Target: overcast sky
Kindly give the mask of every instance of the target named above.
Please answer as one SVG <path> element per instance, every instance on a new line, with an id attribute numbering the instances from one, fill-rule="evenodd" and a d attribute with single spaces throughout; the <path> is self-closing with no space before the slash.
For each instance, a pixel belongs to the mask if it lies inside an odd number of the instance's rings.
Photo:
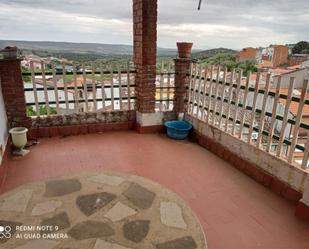
<path id="1" fill-rule="evenodd" d="M 281 44 L 292 43 L 302 40 L 309 40 L 309 0 L 203 0 L 202 11 L 197 11 L 198 0 L 159 0 L 158 35 L 158 47 L 176 47 L 175 41 L 193 41 L 195 48 L 207 48 L 224 47 L 237 49 L 248 46 L 266 46 L 270 44 Z M 132 0 L 9 0 L 0 0 L 0 39 L 65 41 L 128 44 L 132 44 Z"/>

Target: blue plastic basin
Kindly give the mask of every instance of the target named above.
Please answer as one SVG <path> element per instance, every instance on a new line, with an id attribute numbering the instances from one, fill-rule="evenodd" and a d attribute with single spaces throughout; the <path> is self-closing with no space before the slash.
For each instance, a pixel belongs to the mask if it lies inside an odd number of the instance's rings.
<path id="1" fill-rule="evenodd" d="M 184 121 L 180 121 L 176 120 L 178 121 L 169 121 L 165 122 L 165 125 L 167 129 L 167 135 L 172 138 L 174 139 L 181 140 L 187 138 L 188 135 L 190 130 L 192 129 L 192 125 Z"/>

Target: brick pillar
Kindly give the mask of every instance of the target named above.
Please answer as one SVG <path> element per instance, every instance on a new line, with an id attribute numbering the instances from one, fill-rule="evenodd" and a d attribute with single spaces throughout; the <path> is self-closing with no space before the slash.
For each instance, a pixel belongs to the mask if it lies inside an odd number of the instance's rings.
<path id="1" fill-rule="evenodd" d="M 135 79 L 136 89 L 135 87 L 136 99 L 137 121 L 138 130 L 142 132 L 141 127 L 147 126 L 148 129 L 162 124 L 162 116 L 155 112 L 155 98 L 156 88 L 155 84 L 156 78 L 156 63 L 157 41 L 157 0 L 133 0 L 133 11 L 134 33 L 134 63 L 137 71 Z"/>
<path id="2" fill-rule="evenodd" d="M 191 60 L 186 58 L 181 58 L 179 59 L 175 59 L 175 84 L 174 105 L 174 110 L 177 114 L 181 114 L 185 113 L 187 107 L 187 103 L 185 103 L 187 96 L 190 79 L 187 75 L 190 73 Z"/>
<path id="3" fill-rule="evenodd" d="M 133 11 L 134 33 L 134 61 L 137 71 L 135 80 L 137 101 L 136 106 L 138 112 L 145 113 L 151 113 L 155 112 L 155 90 L 156 68 L 157 34 L 157 0 L 133 0 Z"/>
<path id="4" fill-rule="evenodd" d="M 177 42 L 178 54 L 179 58 L 175 60 L 175 83 L 174 106 L 174 111 L 178 116 L 179 118 L 183 118 L 183 116 L 187 108 L 187 103 L 185 102 L 188 96 L 189 91 L 189 87 L 190 77 L 188 77 L 188 74 L 190 74 L 191 61 L 191 51 L 193 44 L 194 43 L 186 42 Z"/>
<path id="5" fill-rule="evenodd" d="M 22 78 L 21 71 L 20 59 L 0 59 L 0 76 L 2 92 L 7 116 L 9 125 L 9 127 L 23 126 L 29 128 L 30 128 L 31 124 L 31 119 L 27 117 L 26 112 L 26 104 L 25 99 L 23 82 Z"/>

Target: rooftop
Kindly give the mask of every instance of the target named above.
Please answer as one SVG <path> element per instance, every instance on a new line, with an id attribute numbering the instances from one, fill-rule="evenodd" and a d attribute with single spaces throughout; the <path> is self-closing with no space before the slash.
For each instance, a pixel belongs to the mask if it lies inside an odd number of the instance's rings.
<path id="1" fill-rule="evenodd" d="M 290 108 L 290 112 L 295 116 L 297 115 L 299 107 L 299 102 L 291 102 Z M 307 105 L 305 105 L 302 112 L 303 118 L 307 118 L 309 115 L 309 106 Z M 282 94 L 287 95 L 289 89 L 287 88 L 281 88 L 280 90 L 280 94 Z M 294 88 L 293 95 L 299 97 L 301 94 L 300 90 L 295 89 Z M 286 104 L 287 100 L 285 99 L 280 99 L 280 104 L 281 102 L 284 106 Z M 305 99 L 309 99 L 309 93 L 307 92 L 305 96 Z M 272 90 L 275 92 L 275 91 L 274 87 Z"/>
<path id="2" fill-rule="evenodd" d="M 298 79 L 294 88 L 294 78 L 283 77 L 288 83 L 277 84 L 276 93 L 269 91 L 272 76 L 257 74 L 254 82 L 249 78 L 243 85 L 242 69 L 229 69 L 210 64 L 205 71 L 204 64 L 191 60 L 192 43 L 177 43 L 178 55 L 173 61 L 157 63 L 157 1 L 133 0 L 133 37 L 134 51 L 133 62 L 124 62 L 115 67 L 114 63 L 106 63 L 107 70 L 100 70 L 94 61 L 90 67 L 84 64 L 77 70 L 55 70 L 55 65 L 37 67 L 30 61 L 30 70 L 21 73 L 21 62 L 16 50 L 5 49 L 0 64 L 1 91 L 0 96 L 0 156 L 5 155 L 0 168 L 0 229 L 0 240 L 7 232 L 7 224 L 37 224 L 54 223 L 55 218 L 66 226 L 59 228 L 62 233 L 68 231 L 69 241 L 53 242 L 49 249 L 56 248 L 80 247 L 96 249 L 107 243 L 109 248 L 113 248 L 117 236 L 133 249 L 150 248 L 139 244 L 132 244 L 134 234 L 141 235 L 141 243 L 149 243 L 157 249 L 207 249 L 205 244 L 196 247 L 192 230 L 176 230 L 182 227 L 197 223 L 197 217 L 203 228 L 210 249 L 279 249 L 286 248 L 309 249 L 309 144 L 307 134 L 309 127 L 302 115 L 309 103 L 304 93 L 308 90 L 308 79 Z M 105 214 L 100 212 L 109 196 L 122 201 L 127 211 L 138 214 L 124 224 L 112 223 L 110 219 L 103 221 Z M 8 249 L 34 248 L 41 249 L 51 241 L 27 241 L 11 236 L 0 241 Z M 106 183 L 96 186 L 88 181 L 88 175 L 101 178 L 104 172 L 115 172 L 104 176 L 110 179 L 127 175 L 121 185 L 112 191 Z M 190 135 L 188 140 L 173 140 L 162 134 L 165 122 L 183 118 L 190 132 L 182 127 L 167 127 L 169 135 L 176 132 L 178 136 Z M 178 223 L 172 232 L 173 236 L 166 242 L 167 233 L 160 237 L 163 227 L 156 236 L 146 236 L 149 230 L 168 223 Z M 93 79 L 89 85 L 67 84 L 66 79 L 73 80 L 75 75 Z M 33 212 L 37 212 L 36 205 L 47 206 L 48 211 L 36 218 L 28 219 Z M 62 205 L 59 209 L 37 201 L 55 196 L 45 202 L 60 201 Z M 158 189 L 145 186 L 130 186 L 141 181 L 151 180 Z M 291 103 L 299 103 L 296 117 L 289 114 Z M 158 219 L 153 222 L 144 218 L 149 211 L 154 211 Z M 183 199 L 168 199 L 166 187 Z M 287 94 L 279 94 L 282 86 L 290 88 Z M 185 216 L 188 205 L 196 215 Z M 110 237 L 102 242 L 102 234 L 109 230 Z M 164 237 L 164 241 L 155 244 L 152 238 Z M 60 210 L 67 211 L 66 220 L 61 219 Z M 273 55 L 274 64 L 285 64 Z M 161 203 L 171 201 L 173 207 L 168 203 L 161 212 Z M 301 89 L 302 95 L 295 97 L 294 91 Z M 58 86 L 57 79 L 62 77 L 64 85 Z M 23 149 L 29 140 L 30 153 Z M 53 87 L 48 82 L 46 76 L 51 76 Z M 281 99 L 286 100 L 285 106 L 280 103 Z M 192 225 L 202 233 L 199 226 Z M 105 84 L 105 79 L 109 80 L 110 84 Z M 89 224 L 85 230 L 83 223 Z M 9 132 L 13 126 L 15 132 Z M 131 236 L 125 236 L 127 230 Z M 105 189 L 100 193 L 94 192 Z"/>
<path id="3" fill-rule="evenodd" d="M 9 168 L 3 191 L 6 191 L 27 183 L 57 176 L 82 174 L 84 172 L 99 172 L 107 170 L 138 175 L 157 182 L 178 194 L 197 215 L 204 229 L 208 245 L 210 249 L 235 248 L 249 249 L 254 248 L 287 248 L 304 249 L 309 247 L 309 225 L 294 216 L 294 204 L 280 197 L 231 166 L 230 164 L 195 143 L 187 141 L 176 141 L 169 139 L 164 134 L 139 134 L 133 131 L 120 131 L 84 135 L 41 139 L 40 144 L 31 148 L 31 153 L 22 159 L 5 161 L 4 166 Z"/>

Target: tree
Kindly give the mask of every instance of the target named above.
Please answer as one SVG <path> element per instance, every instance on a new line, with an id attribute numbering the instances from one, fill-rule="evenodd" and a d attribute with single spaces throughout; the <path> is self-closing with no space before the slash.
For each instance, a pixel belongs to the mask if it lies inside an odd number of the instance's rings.
<path id="1" fill-rule="evenodd" d="M 231 70 L 237 67 L 237 63 L 235 61 L 229 60 L 231 61 L 225 61 L 223 64 L 223 66 L 227 68 L 228 70 L 229 71 L 233 71 Z"/>
<path id="2" fill-rule="evenodd" d="M 228 71 L 232 71 L 234 69 L 242 69 L 243 71 L 243 75 L 247 77 L 248 72 L 257 72 L 256 62 L 254 61 L 246 61 L 238 63 L 237 64 L 235 54 L 227 53 L 218 53 L 220 54 L 216 54 L 213 56 L 205 58 L 200 61 L 203 65 L 208 65 L 206 66 L 213 65 L 219 65 L 223 67 L 223 68 L 227 67 Z"/>
<path id="3" fill-rule="evenodd" d="M 27 106 L 27 116 L 29 117 L 33 116 L 37 116 L 37 112 L 34 110 L 33 106 Z M 46 106 L 42 105 L 40 105 L 39 108 L 40 115 L 47 115 L 47 110 L 48 108 Z M 56 108 L 52 107 L 49 107 L 49 113 L 52 114 L 57 114 L 57 112 Z"/>
<path id="4" fill-rule="evenodd" d="M 31 77 L 29 76 L 24 76 L 22 77 L 24 82 L 31 82 Z M 22 66 L 22 73 L 30 73 L 30 70 L 26 67 Z"/>
<path id="5" fill-rule="evenodd" d="M 305 54 L 309 54 L 309 48 L 307 48 L 301 51 L 303 52 L 301 53 Z"/>
<path id="6" fill-rule="evenodd" d="M 309 52 L 309 42 L 305 41 L 301 41 L 296 44 L 295 45 L 292 50 L 293 55 L 294 54 L 298 54 L 307 53 Z"/>
<path id="7" fill-rule="evenodd" d="M 27 110 L 26 108 L 27 112 L 27 116 L 29 117 L 34 116 L 36 116 L 36 113 L 33 107 L 34 106 L 27 106 Z"/>
<path id="8" fill-rule="evenodd" d="M 247 76 L 248 72 L 257 72 L 257 69 L 255 61 L 244 61 L 246 62 L 239 63 L 237 67 L 238 68 L 243 70 L 244 76 Z"/>
<path id="9" fill-rule="evenodd" d="M 49 110 L 50 114 L 57 114 L 57 112 L 56 108 L 52 107 L 47 108 L 46 106 L 42 105 L 41 104 L 39 108 L 40 114 L 41 115 L 47 115 L 47 110 Z"/>

